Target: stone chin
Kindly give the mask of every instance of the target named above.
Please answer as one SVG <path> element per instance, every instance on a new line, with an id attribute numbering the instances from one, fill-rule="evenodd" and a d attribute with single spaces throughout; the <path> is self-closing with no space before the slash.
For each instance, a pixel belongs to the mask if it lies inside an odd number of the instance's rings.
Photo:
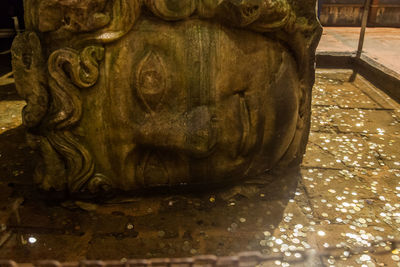
<path id="1" fill-rule="evenodd" d="M 226 27 L 216 22 L 194 19 L 171 23 L 152 17 L 142 16 L 136 23 L 132 30 L 119 40 L 105 46 L 104 59 L 100 66 L 99 80 L 95 86 L 83 93 L 83 115 L 80 128 L 84 134 L 83 139 L 93 156 L 97 172 L 104 174 L 116 188 L 126 190 L 163 185 L 218 183 L 257 175 L 274 167 L 284 155 L 295 137 L 301 99 L 300 86 L 296 63 L 291 52 L 280 42 L 260 33 Z"/>

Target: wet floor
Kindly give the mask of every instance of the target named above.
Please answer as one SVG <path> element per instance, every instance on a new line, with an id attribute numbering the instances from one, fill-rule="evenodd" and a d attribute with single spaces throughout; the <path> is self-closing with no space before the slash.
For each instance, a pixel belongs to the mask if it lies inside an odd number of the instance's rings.
<path id="1" fill-rule="evenodd" d="M 36 155 L 26 144 L 19 114 L 24 102 L 6 94 L 0 104 L 0 258 L 7 259 L 11 258 L 19 262 L 31 262 L 40 259 L 56 259 L 62 261 L 73 261 L 85 259 L 115 259 L 194 256 L 203 254 L 232 255 L 242 251 L 259 251 L 268 256 L 284 255 L 284 259 L 266 263 L 262 266 L 310 266 L 310 263 L 292 264 L 294 260 L 301 258 L 301 251 L 315 251 L 338 257 L 323 256 L 314 258 L 313 265 L 340 266 L 400 266 L 400 250 L 392 249 L 390 240 L 400 240 L 400 106 L 359 76 L 352 82 L 348 82 L 352 72 L 344 70 L 318 70 L 314 91 L 312 129 L 306 155 L 301 170 L 292 170 L 284 175 L 271 175 L 222 189 L 205 189 L 196 193 L 188 191 L 179 194 L 165 190 L 155 195 L 150 192 L 137 196 L 109 197 L 107 201 L 100 203 L 66 200 L 55 194 L 48 195 L 36 190 L 31 181 Z"/>

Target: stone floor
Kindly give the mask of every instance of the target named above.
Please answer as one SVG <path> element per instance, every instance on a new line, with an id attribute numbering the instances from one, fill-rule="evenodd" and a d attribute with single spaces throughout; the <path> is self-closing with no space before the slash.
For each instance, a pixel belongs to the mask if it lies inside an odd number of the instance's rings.
<path id="1" fill-rule="evenodd" d="M 324 263 L 330 266 L 400 266 L 400 250 L 395 250 L 385 255 L 376 255 L 379 250 L 391 250 L 383 240 L 398 239 L 400 235 L 400 125 L 400 106 L 359 76 L 353 83 L 347 82 L 351 72 L 334 70 L 330 71 L 319 70 L 313 94 L 313 113 L 312 130 L 306 154 L 301 171 L 302 177 L 298 193 L 304 193 L 309 205 L 301 208 L 308 220 L 306 225 L 299 225 L 298 219 L 301 215 L 294 215 L 290 222 L 283 222 L 279 229 L 274 230 L 274 236 L 283 240 L 285 244 L 293 245 L 296 233 L 301 236 L 306 234 L 305 240 L 310 246 L 321 250 L 333 248 L 341 255 L 342 260 L 324 259 Z M 375 243 L 376 253 L 362 253 L 363 249 L 359 250 L 360 254 L 351 256 L 346 259 L 346 248 L 367 247 Z M 276 238 L 274 246 L 282 251 L 282 245 L 276 244 Z M 297 204 L 297 197 L 294 203 L 285 209 L 289 209 Z M 305 227 L 308 231 L 302 231 Z"/>
<path id="2" fill-rule="evenodd" d="M 367 28 L 366 31 L 364 45 L 364 55 L 371 58 L 400 75 L 400 28 Z M 342 52 L 354 52 L 357 50 L 360 31 L 360 27 L 324 27 L 324 31 L 319 45 L 317 51 Z"/>
<path id="3" fill-rule="evenodd" d="M 24 103 L 6 92 L 1 96 L 0 109 L 0 258 L 11 258 L 21 262 L 30 262 L 49 258 L 64 261 L 87 259 L 114 259 L 160 257 L 179 257 L 203 254 L 232 255 L 241 251 L 257 250 L 268 256 L 284 255 L 283 259 L 266 262 L 260 266 L 400 266 L 400 250 L 390 246 L 394 240 L 400 240 L 400 106 L 359 76 L 352 82 L 348 82 L 351 72 L 347 70 L 318 70 L 314 89 L 312 129 L 306 155 L 300 171 L 294 170 L 285 175 L 268 175 L 265 179 L 250 181 L 243 185 L 234 185 L 225 189 L 211 189 L 193 193 L 164 192 L 155 196 L 150 195 L 114 197 L 100 203 L 66 200 L 55 194 L 46 195 L 36 190 L 31 181 L 36 154 L 28 148 L 24 138 L 24 130 L 21 126 L 20 110 Z M 304 250 L 310 257 L 302 263 L 292 263 L 300 259 Z"/>

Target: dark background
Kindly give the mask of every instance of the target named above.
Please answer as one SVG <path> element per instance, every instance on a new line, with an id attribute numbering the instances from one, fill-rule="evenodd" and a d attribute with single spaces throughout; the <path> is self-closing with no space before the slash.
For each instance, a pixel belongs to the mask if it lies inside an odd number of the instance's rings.
<path id="1" fill-rule="evenodd" d="M 12 17 L 17 16 L 19 21 L 19 25 L 20 29 L 24 29 L 23 10 L 23 0 L 1 0 L 0 11 L 0 31 L 3 29 L 14 29 L 14 23 Z M 10 49 L 13 37 L 15 36 L 11 36 L 7 37 L 3 35 L 0 39 L 0 52 L 6 51 L 6 50 Z M 4 57 L 7 57 L 7 55 L 1 55 L 1 61 L 4 61 Z"/>
<path id="2" fill-rule="evenodd" d="M 0 29 L 3 28 L 14 28 L 14 26 L 12 18 L 14 16 L 18 16 L 21 29 L 23 26 L 23 0 L 1 0 L 0 15 Z"/>

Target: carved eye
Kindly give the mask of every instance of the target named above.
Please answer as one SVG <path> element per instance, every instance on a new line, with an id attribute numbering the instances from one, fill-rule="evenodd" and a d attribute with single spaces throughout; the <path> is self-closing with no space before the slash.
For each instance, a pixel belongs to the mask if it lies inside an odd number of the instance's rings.
<path id="1" fill-rule="evenodd" d="M 136 77 L 136 86 L 137 94 L 149 111 L 155 111 L 158 106 L 161 102 L 164 95 L 167 89 L 167 81 L 166 72 L 165 68 L 164 63 L 161 57 L 152 51 L 150 51 L 141 61 L 138 66 Z"/>
<path id="2" fill-rule="evenodd" d="M 159 93 L 162 89 L 164 83 L 162 75 L 156 70 L 147 70 L 145 71 L 144 71 L 140 74 L 139 87 L 143 94 L 155 94 Z"/>

